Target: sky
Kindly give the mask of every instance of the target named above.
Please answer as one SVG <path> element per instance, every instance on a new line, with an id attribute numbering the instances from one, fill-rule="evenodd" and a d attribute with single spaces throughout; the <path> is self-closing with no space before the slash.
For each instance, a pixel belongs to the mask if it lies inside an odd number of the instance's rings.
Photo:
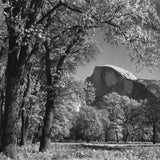
<path id="1" fill-rule="evenodd" d="M 102 50 L 103 54 L 99 55 L 98 56 L 96 60 L 88 64 L 86 64 L 83 66 L 78 67 L 77 72 L 75 75 L 75 79 L 78 80 L 84 80 L 93 73 L 94 69 L 95 66 L 99 66 L 108 64 L 117 66 L 127 70 L 133 74 L 138 78 L 143 79 L 151 79 L 160 80 L 160 68 L 155 69 L 151 71 L 149 71 L 145 66 L 142 70 L 138 71 L 135 64 L 132 62 L 131 62 L 129 57 L 127 53 L 126 52 L 125 46 L 123 46 L 113 47 L 108 44 L 105 42 L 100 34 L 96 34 L 95 37 L 95 38 L 99 43 L 99 48 Z"/>

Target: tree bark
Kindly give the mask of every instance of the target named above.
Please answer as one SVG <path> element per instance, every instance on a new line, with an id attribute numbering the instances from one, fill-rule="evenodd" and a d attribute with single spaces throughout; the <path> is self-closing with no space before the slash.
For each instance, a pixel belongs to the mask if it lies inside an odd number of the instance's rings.
<path id="1" fill-rule="evenodd" d="M 129 134 L 128 127 L 127 127 L 125 132 L 124 135 L 124 141 L 126 144 L 129 136 Z"/>
<path id="2" fill-rule="evenodd" d="M 26 106 L 27 106 L 26 97 L 30 96 L 28 95 L 30 90 L 30 79 L 32 66 L 32 62 L 31 64 L 27 64 L 30 65 L 27 73 L 27 78 L 26 87 L 23 94 L 22 101 L 20 108 L 20 114 L 22 115 L 20 115 L 22 124 L 21 129 L 21 135 L 20 146 L 25 145 L 25 143 L 27 139 L 28 130 L 29 124 L 29 118 L 30 120 L 28 113 L 29 112 Z"/>
<path id="3" fill-rule="evenodd" d="M 105 131 L 105 142 L 109 141 L 108 140 L 108 133 L 109 127 L 108 130 Z"/>
<path id="4" fill-rule="evenodd" d="M 47 150 L 49 146 L 50 142 L 51 134 L 51 130 L 53 118 L 54 99 L 55 98 L 53 94 L 53 90 L 51 89 L 52 83 L 51 65 L 50 56 L 50 51 L 46 43 L 46 53 L 45 57 L 46 65 L 46 72 L 47 86 L 49 87 L 47 93 L 47 97 L 46 108 L 44 120 L 42 132 L 40 143 L 40 146 L 39 151 L 43 152 Z"/>
<path id="5" fill-rule="evenodd" d="M 1 94 L 0 99 L 1 97 L 0 108 L 0 140 L 2 136 L 2 134 L 3 123 L 4 111 L 4 100 L 5 98 L 3 89 L 2 88 L 0 92 Z"/>
<path id="6" fill-rule="evenodd" d="M 44 125 L 42 130 L 42 134 L 40 143 L 40 147 L 39 151 L 42 151 L 43 152 L 47 150 L 49 146 L 50 142 L 51 134 L 51 130 L 53 118 L 53 103 L 50 96 L 50 93 L 48 93 L 47 97 L 46 110 L 44 120 Z"/>
<path id="7" fill-rule="evenodd" d="M 153 134 L 152 141 L 154 145 L 156 142 L 156 127 L 157 126 L 153 125 Z"/>
<path id="8" fill-rule="evenodd" d="M 1 148 L 4 153 L 8 156 L 12 158 L 15 158 L 17 154 L 16 148 L 17 140 L 17 122 L 19 109 L 18 98 L 18 91 L 20 84 L 19 76 L 11 77 L 9 73 L 7 73 L 6 93 L 5 102 L 4 123 L 5 121 L 3 128 L 2 139 Z"/>
<path id="9" fill-rule="evenodd" d="M 8 156 L 12 158 L 16 158 L 17 154 L 16 146 L 17 142 L 17 124 L 19 109 L 19 91 L 24 68 L 25 63 L 19 63 L 17 56 L 20 51 L 20 49 L 17 43 L 16 39 L 17 37 L 16 36 L 13 28 L 10 28 L 9 33 L 10 37 L 9 38 L 9 49 L 7 65 L 6 73 L 6 77 L 5 96 L 5 101 L 4 120 L 3 131 L 2 136 L 1 151 L 2 151 Z M 23 50 L 23 52 L 24 54 L 25 50 Z"/>
<path id="10" fill-rule="evenodd" d="M 26 112 L 24 108 L 21 113 L 22 124 L 21 131 L 21 135 L 20 146 L 26 145 L 25 144 L 27 140 L 28 131 L 29 123 L 29 117 Z"/>
<path id="11" fill-rule="evenodd" d="M 127 133 L 124 138 L 124 142 L 127 143 L 128 135 L 128 133 Z"/>
<path id="12" fill-rule="evenodd" d="M 119 142 L 119 140 L 118 131 L 115 132 L 116 136 L 116 140 L 118 144 Z"/>

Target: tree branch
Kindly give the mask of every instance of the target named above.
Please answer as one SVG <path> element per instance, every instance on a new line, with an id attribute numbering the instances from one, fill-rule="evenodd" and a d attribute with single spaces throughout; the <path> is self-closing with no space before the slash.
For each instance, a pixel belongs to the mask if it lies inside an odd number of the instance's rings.
<path id="1" fill-rule="evenodd" d="M 42 22 L 49 16 L 58 8 L 61 6 L 62 6 L 62 2 L 60 0 L 58 4 L 57 4 L 50 10 L 42 17 L 41 18 L 37 23 L 38 24 L 44 23 Z"/>
<path id="2" fill-rule="evenodd" d="M 28 55 L 26 63 L 27 62 L 28 63 L 29 62 L 31 58 L 35 53 L 38 49 L 39 45 L 40 44 L 36 43 L 33 48 L 29 55 Z"/>
<path id="3" fill-rule="evenodd" d="M 26 88 L 23 93 L 22 100 L 22 102 L 20 107 L 22 110 L 24 106 L 25 108 L 25 101 L 26 103 L 25 98 L 26 98 L 30 88 L 30 78 L 32 69 L 32 65 L 34 64 L 31 63 L 28 70 L 27 77 Z"/>
<path id="4" fill-rule="evenodd" d="M 64 55 L 62 55 L 58 62 L 56 69 L 56 74 L 57 74 L 55 78 L 54 79 L 53 85 L 57 83 L 55 82 L 57 82 L 60 77 L 61 79 L 61 73 L 63 68 L 62 68 L 64 64 L 67 57 L 71 52 L 72 47 L 76 44 L 80 37 L 79 34 L 81 33 L 81 29 L 79 28 L 75 34 L 76 36 L 72 39 L 70 43 L 67 47 Z M 75 53 L 74 51 L 72 54 Z"/>
<path id="5" fill-rule="evenodd" d="M 82 14 L 84 12 L 82 11 L 81 10 L 77 8 L 73 8 L 66 4 L 67 3 L 62 3 L 62 7 L 63 6 L 67 8 L 72 11 L 77 12 Z"/>
<path id="6" fill-rule="evenodd" d="M 43 16 L 37 23 L 38 24 L 43 23 L 44 20 L 52 14 L 55 10 L 61 6 L 63 6 L 67 8 L 72 11 L 77 12 L 82 14 L 84 12 L 77 8 L 74 8 L 70 6 L 65 3 L 64 3 L 60 0 L 58 4 L 56 5 Z"/>

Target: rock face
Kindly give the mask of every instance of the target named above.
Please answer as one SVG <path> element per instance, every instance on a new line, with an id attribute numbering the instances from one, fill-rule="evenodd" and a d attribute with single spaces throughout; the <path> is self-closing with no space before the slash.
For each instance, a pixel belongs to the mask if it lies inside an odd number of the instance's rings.
<path id="1" fill-rule="evenodd" d="M 103 66 L 99 66 L 95 67 L 94 71 L 92 75 L 86 79 L 86 81 L 90 81 L 92 83 L 96 90 L 96 98 L 101 97 L 107 93 L 116 92 L 120 95 L 126 95 L 129 97 L 137 100 L 144 99 L 155 96 L 156 94 L 152 92 L 151 91 L 147 86 L 148 86 L 145 82 L 144 84 L 144 80 L 137 80 L 137 79 L 133 74 L 128 71 L 118 67 L 110 65 L 107 65 Z"/>
<path id="2" fill-rule="evenodd" d="M 153 96 L 160 97 L 160 81 L 154 80 L 139 79 L 138 78 L 138 82 L 139 82 L 145 85 L 146 88 L 153 94 L 155 95 Z"/>

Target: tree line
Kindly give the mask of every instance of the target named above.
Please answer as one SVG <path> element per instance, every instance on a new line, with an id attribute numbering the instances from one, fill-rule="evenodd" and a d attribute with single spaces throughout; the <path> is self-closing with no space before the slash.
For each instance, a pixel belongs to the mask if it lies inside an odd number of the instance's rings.
<path id="1" fill-rule="evenodd" d="M 41 129 L 40 147 L 39 150 L 44 152 L 48 148 L 52 135 L 56 136 L 61 134 L 56 134 L 58 130 L 64 129 L 64 133 L 69 131 L 64 127 L 70 124 L 68 119 L 59 118 L 64 114 L 67 117 L 72 118 L 71 114 L 73 102 L 78 103 L 79 99 L 83 99 L 83 103 L 92 99 L 87 99 L 92 91 L 86 92 L 89 88 L 76 83 L 70 75 L 74 73 L 77 67 L 93 60 L 100 52 L 97 44 L 94 39 L 94 33 L 98 31 L 102 32 L 106 41 L 112 45 L 116 45 L 120 43 L 126 46 L 133 61 L 138 64 L 150 66 L 159 66 L 159 13 L 157 9 L 159 5 L 158 1 L 147 1 L 117 0 L 113 1 L 109 0 L 76 0 L 72 1 L 62 0 L 4 0 L 0 0 L 1 15 L 1 35 L 0 42 L 1 46 L 0 51 L 1 85 L 0 89 L 1 103 L 0 115 L 1 127 L 1 151 L 12 158 L 16 158 L 17 144 L 23 145 L 28 137 L 36 141 Z M 95 110 L 91 108 L 93 116 L 91 119 L 96 115 Z M 19 133 L 21 133 L 21 139 L 19 143 Z M 97 127 L 101 124 L 97 122 Z M 32 134 L 33 132 L 38 134 Z"/>
<path id="2" fill-rule="evenodd" d="M 109 93 L 96 102 L 95 102 L 90 106 L 83 106 L 77 114 L 74 120 L 73 126 L 70 131 L 69 139 L 77 141 L 84 141 L 88 142 L 92 141 L 103 142 L 136 142 L 134 141 L 143 142 L 151 142 L 155 143 L 160 141 L 160 119 L 159 100 L 158 98 L 145 100 L 137 101 L 126 96 L 121 96 L 114 92 Z"/>

